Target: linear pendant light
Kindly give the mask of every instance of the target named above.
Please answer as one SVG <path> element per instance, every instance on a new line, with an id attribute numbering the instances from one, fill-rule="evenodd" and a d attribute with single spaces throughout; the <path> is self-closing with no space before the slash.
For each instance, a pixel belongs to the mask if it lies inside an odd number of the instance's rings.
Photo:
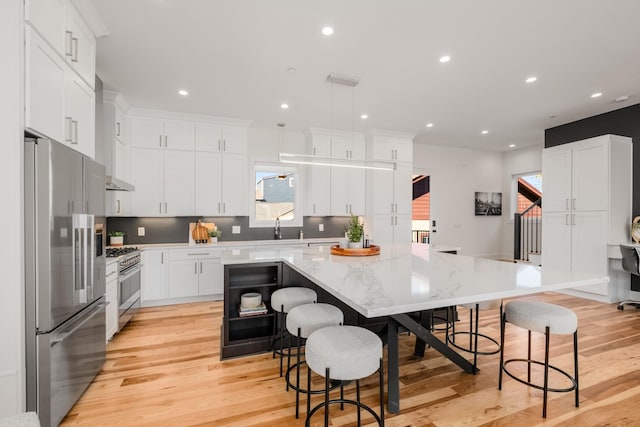
<path id="1" fill-rule="evenodd" d="M 392 162 L 378 161 L 355 160 L 349 159 L 310 155 L 279 152 L 279 162 L 284 163 L 318 166 L 324 166 L 367 169 L 393 171 L 396 169 L 396 164 Z M 359 81 L 349 77 L 340 76 L 333 74 L 329 74 L 325 80 L 332 85 L 337 84 L 353 88 L 358 85 Z"/>

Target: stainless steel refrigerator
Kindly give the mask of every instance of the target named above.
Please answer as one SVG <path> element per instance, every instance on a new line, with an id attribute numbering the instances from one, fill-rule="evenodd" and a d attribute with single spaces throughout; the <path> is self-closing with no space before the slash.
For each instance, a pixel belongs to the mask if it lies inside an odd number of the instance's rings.
<path id="1" fill-rule="evenodd" d="M 25 139 L 25 282 L 27 410 L 37 411 L 42 426 L 57 426 L 100 370 L 105 360 L 105 204 L 104 200 L 105 178 L 104 167 L 91 159 L 57 142 L 44 139 Z"/>

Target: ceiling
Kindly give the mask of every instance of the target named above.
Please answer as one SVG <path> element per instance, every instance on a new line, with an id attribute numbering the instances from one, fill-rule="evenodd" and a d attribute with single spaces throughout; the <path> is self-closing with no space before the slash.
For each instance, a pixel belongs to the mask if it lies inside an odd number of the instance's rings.
<path id="1" fill-rule="evenodd" d="M 415 142 L 497 150 L 543 143 L 545 129 L 640 102 L 640 1 L 634 0 L 539 0 L 535 1 L 485 0 L 436 1 L 432 0 L 133 0 L 91 0 L 111 34 L 98 39 L 97 73 L 107 87 L 121 92 L 132 106 L 253 120 L 252 126 L 276 129 L 277 122 L 285 122 L 289 131 L 315 127 L 363 131 L 374 128 L 418 133 Z M 354 88 L 326 83 L 330 73 L 357 79 L 360 83 Z M 324 36 L 321 31 L 327 24 L 336 30 L 332 36 Z M 452 56 L 448 63 L 438 61 L 443 54 Z M 187 89 L 189 96 L 178 96 L 178 89 Z M 524 83 L 530 75 L 538 78 L 534 83 Z M 614 102 L 620 96 L 629 96 L 628 101 Z M 286 110 L 280 109 L 283 102 L 291 106 Z M 603 96 L 591 98 L 598 91 Z"/>

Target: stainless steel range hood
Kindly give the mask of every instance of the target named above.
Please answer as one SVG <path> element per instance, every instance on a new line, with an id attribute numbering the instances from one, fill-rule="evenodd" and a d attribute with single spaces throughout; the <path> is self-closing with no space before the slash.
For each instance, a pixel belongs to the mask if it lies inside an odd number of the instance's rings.
<path id="1" fill-rule="evenodd" d="M 112 176 L 106 176 L 106 190 L 115 191 L 135 191 L 135 186 Z"/>

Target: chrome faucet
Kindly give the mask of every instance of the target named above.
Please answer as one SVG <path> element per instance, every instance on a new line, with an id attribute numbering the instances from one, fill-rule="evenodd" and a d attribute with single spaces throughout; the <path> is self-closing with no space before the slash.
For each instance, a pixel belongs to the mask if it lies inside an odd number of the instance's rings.
<path id="1" fill-rule="evenodd" d="M 280 221 L 278 216 L 276 219 L 276 221 L 274 231 L 274 238 L 275 240 L 279 240 L 283 238 L 282 237 L 280 226 Z"/>

